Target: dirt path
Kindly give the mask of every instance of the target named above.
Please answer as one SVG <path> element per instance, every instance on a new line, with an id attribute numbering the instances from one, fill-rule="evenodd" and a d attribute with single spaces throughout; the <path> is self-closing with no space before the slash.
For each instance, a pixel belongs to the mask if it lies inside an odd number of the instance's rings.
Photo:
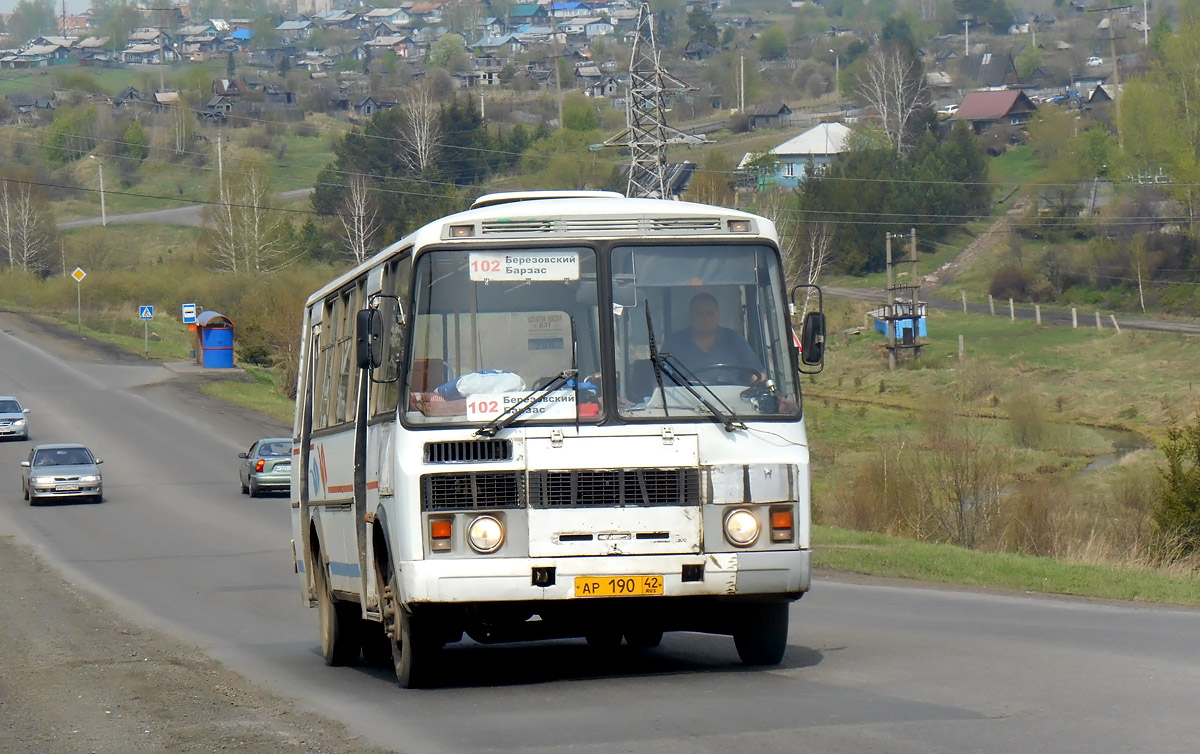
<path id="1" fill-rule="evenodd" d="M 993 253 L 997 247 L 1006 242 L 1014 217 L 1022 215 L 1028 209 L 1028 202 L 1023 199 L 1017 199 L 1009 210 L 957 255 L 934 272 L 924 276 L 922 283 L 929 291 L 948 284 L 964 272 L 979 259 Z"/>

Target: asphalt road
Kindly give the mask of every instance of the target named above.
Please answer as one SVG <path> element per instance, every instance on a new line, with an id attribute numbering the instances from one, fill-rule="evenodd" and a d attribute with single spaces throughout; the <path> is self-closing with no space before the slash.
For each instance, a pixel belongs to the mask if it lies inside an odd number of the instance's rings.
<path id="1" fill-rule="evenodd" d="M 176 633 L 265 687 L 294 696 L 302 707 L 319 710 L 367 738 L 403 752 L 648 752 L 653 754 L 803 751 L 830 754 L 1143 752 L 1193 754 L 1200 736 L 1195 700 L 1200 697 L 1200 612 L 818 579 L 811 594 L 793 607 L 790 646 L 781 668 L 744 670 L 729 638 L 670 634 L 654 652 L 598 655 L 579 640 L 492 647 L 456 645 L 447 650 L 440 689 L 402 692 L 385 668 L 325 668 L 318 653 L 316 613 L 301 605 L 290 558 L 289 502 L 285 497 L 250 499 L 238 493 L 235 453 L 280 427 L 197 396 L 193 385 L 161 366 L 126 359 L 116 364 L 22 337 L 0 313 L 0 385 L 30 405 L 34 441 L 81 440 L 105 459 L 106 503 L 31 508 L 21 500 L 17 469 L 28 443 L 0 442 L 0 530 L 26 539 L 72 581 L 101 594 L 128 617 Z"/>
<path id="2" fill-rule="evenodd" d="M 181 206 L 164 209 L 124 214 L 110 214 L 105 217 L 95 217 L 59 222 L 56 227 L 61 230 L 83 227 L 99 226 L 103 223 L 112 224 L 147 223 L 182 225 L 200 227 L 203 222 L 203 204 L 188 204 Z M 281 200 L 289 200 L 303 197 L 312 194 L 312 187 L 283 192 L 278 195 Z"/>

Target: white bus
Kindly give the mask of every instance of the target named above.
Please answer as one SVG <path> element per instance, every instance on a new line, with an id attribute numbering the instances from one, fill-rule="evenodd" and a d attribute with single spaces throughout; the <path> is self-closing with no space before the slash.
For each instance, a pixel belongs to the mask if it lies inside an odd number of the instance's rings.
<path id="1" fill-rule="evenodd" d="M 582 191 L 493 194 L 478 199 L 470 210 L 429 223 L 314 293 L 305 306 L 298 386 L 292 490 L 294 556 L 304 602 L 319 609 L 322 653 L 328 664 L 393 663 L 401 685 L 412 688 L 438 681 L 438 653 L 465 635 L 480 643 L 580 637 L 599 647 L 658 645 L 665 631 L 695 631 L 731 635 L 744 664 L 777 665 L 786 649 L 789 605 L 810 587 L 809 459 L 798 376 L 822 367 L 825 328 L 818 290 L 806 285 L 800 295 L 817 302 L 795 337 L 775 227 L 764 217 L 719 207 Z"/>

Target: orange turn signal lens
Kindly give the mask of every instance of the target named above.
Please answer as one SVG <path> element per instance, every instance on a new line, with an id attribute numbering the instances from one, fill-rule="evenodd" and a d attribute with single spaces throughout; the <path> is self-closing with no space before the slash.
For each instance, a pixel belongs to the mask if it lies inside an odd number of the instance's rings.
<path id="1" fill-rule="evenodd" d="M 793 511 L 790 506 L 785 508 L 776 508 L 771 510 L 770 514 L 771 542 L 791 542 L 794 538 L 793 522 L 794 523 Z"/>
<path id="2" fill-rule="evenodd" d="M 429 522 L 430 528 L 429 532 L 430 536 L 430 550 L 434 552 L 446 552 L 452 550 L 452 520 L 436 519 Z"/>

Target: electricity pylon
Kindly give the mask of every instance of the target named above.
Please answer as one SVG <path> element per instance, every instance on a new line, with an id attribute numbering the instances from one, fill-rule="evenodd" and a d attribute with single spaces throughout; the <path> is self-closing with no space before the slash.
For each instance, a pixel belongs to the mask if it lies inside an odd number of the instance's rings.
<path id="1" fill-rule="evenodd" d="M 653 19 L 648 3 L 643 2 L 640 8 L 636 36 L 631 54 L 629 95 L 626 103 L 627 125 L 624 130 L 604 142 L 602 146 L 629 146 L 631 157 L 627 196 L 666 198 L 666 149 L 669 144 L 699 144 L 708 141 L 703 135 L 686 134 L 665 124 L 667 92 L 680 93 L 696 89 L 667 72 L 661 67 L 653 30 Z"/>

